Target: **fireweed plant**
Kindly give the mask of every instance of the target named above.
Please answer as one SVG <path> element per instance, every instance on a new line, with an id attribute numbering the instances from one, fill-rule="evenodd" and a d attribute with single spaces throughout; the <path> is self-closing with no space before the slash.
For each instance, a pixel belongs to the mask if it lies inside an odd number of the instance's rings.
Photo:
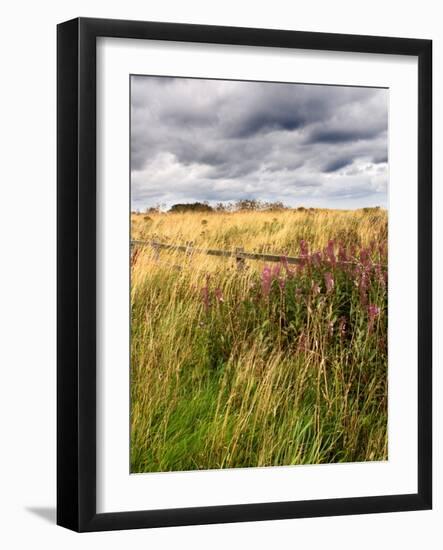
<path id="1" fill-rule="evenodd" d="M 314 247 L 306 238 L 299 239 L 296 248 L 299 264 L 289 264 L 284 253 L 278 263 L 248 262 L 240 268 L 229 261 L 165 253 L 160 259 L 149 249 L 138 250 L 132 257 L 131 392 L 131 472 L 144 472 L 387 460 L 387 250 L 385 234 L 385 215 L 383 211 L 368 239 L 327 239 L 321 247 Z"/>

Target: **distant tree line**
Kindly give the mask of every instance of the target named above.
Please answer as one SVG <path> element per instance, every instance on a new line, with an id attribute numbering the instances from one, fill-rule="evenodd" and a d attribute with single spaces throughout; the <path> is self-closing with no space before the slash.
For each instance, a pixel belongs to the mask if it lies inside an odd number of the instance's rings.
<path id="1" fill-rule="evenodd" d="M 263 201 L 256 199 L 241 199 L 234 202 L 225 203 L 219 202 L 212 207 L 207 201 L 202 202 L 184 203 L 178 203 L 171 206 L 169 212 L 222 212 L 253 211 L 272 211 L 283 210 L 287 208 L 281 201 Z"/>
<path id="2" fill-rule="evenodd" d="M 212 212 L 214 209 L 206 202 L 196 202 L 192 203 L 179 203 L 172 205 L 168 212 L 180 212 L 178 213 L 187 212 Z"/>
<path id="3" fill-rule="evenodd" d="M 212 206 L 206 201 L 200 202 L 198 201 L 190 203 L 178 203 L 171 206 L 168 211 L 172 213 L 197 212 L 207 213 L 214 212 L 228 212 L 251 211 L 278 211 L 292 209 L 300 212 L 307 211 L 314 211 L 314 208 L 306 208 L 302 206 L 296 207 L 289 207 L 280 201 L 264 201 L 257 199 L 242 199 L 225 203 L 219 202 Z M 161 212 L 164 208 L 160 205 L 149 207 L 145 209 L 145 214 L 153 214 Z M 375 213 L 381 209 L 379 206 L 361 208 L 366 213 Z"/>

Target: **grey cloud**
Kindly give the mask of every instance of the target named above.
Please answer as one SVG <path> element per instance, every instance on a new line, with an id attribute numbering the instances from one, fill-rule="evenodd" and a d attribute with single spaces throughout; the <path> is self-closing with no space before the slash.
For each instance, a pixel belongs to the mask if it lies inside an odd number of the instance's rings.
<path id="1" fill-rule="evenodd" d="M 344 158 L 337 158 L 325 164 L 323 168 L 323 172 L 329 173 L 337 171 L 347 166 L 352 163 L 352 159 Z"/>
<path id="2" fill-rule="evenodd" d="M 131 179 L 133 208 L 143 208 L 158 203 L 192 200 L 227 201 L 244 197 L 283 201 L 289 204 L 338 205 L 371 203 L 377 197 L 378 204 L 386 202 L 386 188 L 376 183 L 387 177 L 387 110 L 387 90 L 309 85 L 207 80 L 142 76 L 131 78 Z M 365 172 L 365 192 L 359 178 Z"/>
<path id="3" fill-rule="evenodd" d="M 380 130 L 372 129 L 329 129 L 320 129 L 313 131 L 308 140 L 309 144 L 314 142 L 330 144 L 348 142 L 369 139 L 377 136 Z"/>
<path id="4" fill-rule="evenodd" d="M 387 163 L 388 161 L 388 156 L 386 153 L 382 153 L 382 154 L 378 156 L 374 156 L 371 161 L 375 164 L 380 164 Z"/>

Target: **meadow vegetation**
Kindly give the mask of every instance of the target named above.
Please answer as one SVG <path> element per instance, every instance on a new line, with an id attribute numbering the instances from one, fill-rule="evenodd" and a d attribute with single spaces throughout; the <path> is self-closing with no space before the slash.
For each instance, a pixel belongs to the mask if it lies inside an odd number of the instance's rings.
<path id="1" fill-rule="evenodd" d="M 387 212 L 381 208 L 351 211 L 282 209 L 278 211 L 151 212 L 131 215 L 131 239 L 174 244 L 192 243 L 194 247 L 278 254 L 281 262 L 247 261 L 239 267 L 233 259 L 137 246 L 131 252 L 131 472 L 143 472 L 387 460 Z M 288 255 L 300 258 L 298 265 L 287 264 Z"/>

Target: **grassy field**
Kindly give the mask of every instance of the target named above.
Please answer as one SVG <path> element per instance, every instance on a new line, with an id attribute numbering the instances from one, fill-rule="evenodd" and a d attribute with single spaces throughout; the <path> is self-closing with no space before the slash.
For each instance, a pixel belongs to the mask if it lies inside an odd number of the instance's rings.
<path id="1" fill-rule="evenodd" d="M 131 472 L 143 472 L 387 460 L 387 212 L 379 208 L 354 211 L 317 210 L 266 212 L 176 213 L 132 214 L 132 239 L 156 240 L 167 244 L 193 243 L 196 247 L 232 250 L 242 246 L 246 252 L 275 253 L 282 256 L 280 263 L 246 262 L 244 269 L 238 269 L 233 259 L 163 250 L 158 253 L 149 246 L 133 250 L 131 274 Z M 286 264 L 285 256 L 299 256 L 302 262 L 298 266 Z"/>

